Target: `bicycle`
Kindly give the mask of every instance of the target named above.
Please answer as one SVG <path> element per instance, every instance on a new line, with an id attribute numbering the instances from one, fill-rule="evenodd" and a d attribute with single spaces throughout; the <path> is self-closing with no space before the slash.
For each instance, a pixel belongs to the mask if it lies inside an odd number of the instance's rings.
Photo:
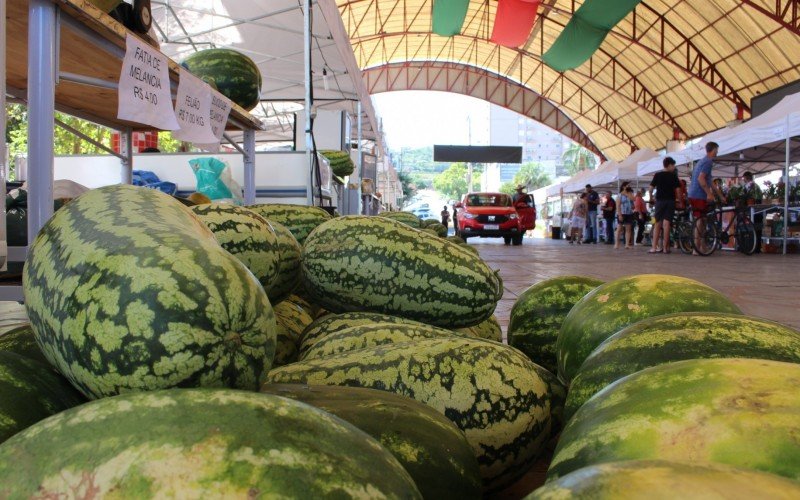
<path id="1" fill-rule="evenodd" d="M 686 210 L 676 210 L 672 221 L 670 239 L 681 252 L 688 255 L 692 253 L 693 249 L 692 240 L 693 242 L 693 227 Z"/>
<path id="2" fill-rule="evenodd" d="M 733 237 L 736 250 L 746 255 L 752 255 L 757 247 L 757 243 L 755 226 L 747 214 L 747 209 L 738 207 L 733 209 L 734 215 L 724 228 L 722 214 L 730 211 L 714 204 L 702 217 L 695 219 L 692 225 L 699 234 L 693 234 L 691 241 L 694 251 L 703 256 L 710 256 L 719 248 L 729 243 Z M 699 227 L 702 222 L 703 228 Z"/>

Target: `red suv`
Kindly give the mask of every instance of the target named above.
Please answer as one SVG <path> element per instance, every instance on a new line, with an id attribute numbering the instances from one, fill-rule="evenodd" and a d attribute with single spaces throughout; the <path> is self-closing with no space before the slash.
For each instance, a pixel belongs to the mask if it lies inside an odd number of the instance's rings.
<path id="1" fill-rule="evenodd" d="M 503 237 L 505 244 L 521 245 L 525 231 L 535 227 L 535 207 L 529 194 L 516 203 L 512 203 L 512 199 L 509 195 L 500 193 L 469 193 L 461 203 L 455 204 L 458 211 L 457 217 L 458 235 L 465 240 L 472 236 L 483 237 Z"/>

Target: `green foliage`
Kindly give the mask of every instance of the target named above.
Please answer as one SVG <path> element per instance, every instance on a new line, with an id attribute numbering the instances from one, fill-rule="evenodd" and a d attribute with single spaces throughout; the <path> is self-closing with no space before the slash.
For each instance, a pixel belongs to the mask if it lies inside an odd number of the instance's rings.
<path id="1" fill-rule="evenodd" d="M 574 175 L 583 170 L 593 170 L 596 166 L 597 160 L 593 153 L 581 146 L 573 142 L 568 149 L 562 154 L 562 160 L 569 175 Z"/>
<path id="2" fill-rule="evenodd" d="M 503 183 L 499 189 L 500 192 L 506 194 L 510 195 L 514 195 L 516 191 L 516 183 L 514 182 L 505 182 L 507 183 Z"/>
<path id="3" fill-rule="evenodd" d="M 414 182 L 412 177 L 409 173 L 400 171 L 402 172 L 398 172 L 398 178 L 401 182 L 403 194 L 403 198 L 406 200 L 410 200 L 414 195 L 419 188 Z"/>
<path id="4" fill-rule="evenodd" d="M 392 155 L 399 168 L 406 172 L 423 173 L 432 173 L 434 174 L 443 172 L 448 166 L 447 164 L 439 163 L 433 161 L 433 150 L 432 146 L 421 148 L 403 148 L 399 151 L 393 151 Z"/>
<path id="5" fill-rule="evenodd" d="M 480 183 L 477 169 L 474 171 L 471 188 L 467 186 L 467 165 L 463 163 L 453 163 L 443 172 L 434 178 L 433 185 L 434 189 L 446 197 L 455 200 L 460 200 L 468 191 L 480 190 Z"/>
<path id="6" fill-rule="evenodd" d="M 518 185 L 524 185 L 528 191 L 535 190 L 548 185 L 552 182 L 548 174 L 544 172 L 543 167 L 538 163 L 531 163 L 533 162 L 523 164 L 518 172 L 515 176 L 513 182 L 515 184 L 514 188 Z"/>

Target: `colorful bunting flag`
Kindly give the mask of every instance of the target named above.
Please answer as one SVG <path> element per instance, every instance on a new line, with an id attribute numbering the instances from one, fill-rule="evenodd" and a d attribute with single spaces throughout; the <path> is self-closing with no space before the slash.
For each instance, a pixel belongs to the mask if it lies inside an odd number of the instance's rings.
<path id="1" fill-rule="evenodd" d="M 432 29 L 433 33 L 443 36 L 451 37 L 460 33 L 466 16 L 469 4 L 469 0 L 434 0 L 432 11 Z"/>
<path id="2" fill-rule="evenodd" d="M 527 42 L 535 22 L 540 0 L 499 0 L 495 17 L 491 40 L 495 43 L 508 47 L 514 48 L 522 46 Z"/>

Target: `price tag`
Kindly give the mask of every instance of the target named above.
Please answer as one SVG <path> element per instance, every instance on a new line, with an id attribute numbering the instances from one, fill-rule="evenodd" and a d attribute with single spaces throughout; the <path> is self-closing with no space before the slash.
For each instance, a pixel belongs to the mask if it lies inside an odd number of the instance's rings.
<path id="1" fill-rule="evenodd" d="M 210 143 L 216 140 L 210 121 L 212 95 L 211 88 L 201 80 L 182 68 L 180 72 L 180 80 L 176 99 L 175 114 L 181 129 L 173 132 L 173 137 L 179 140 L 195 143 Z"/>
<path id="2" fill-rule="evenodd" d="M 128 33 L 126 40 L 126 51 L 121 70 L 118 93 L 118 118 L 124 120 L 147 125 L 164 130 L 175 130 L 179 128 L 172 105 L 169 75 L 168 60 L 165 55 Z"/>
<path id="3" fill-rule="evenodd" d="M 215 138 L 214 142 L 207 144 L 195 144 L 199 147 L 205 150 L 216 153 L 220 148 L 220 142 L 223 137 L 230 112 L 232 108 L 232 104 L 230 100 L 218 92 L 211 89 L 210 123 Z"/>

